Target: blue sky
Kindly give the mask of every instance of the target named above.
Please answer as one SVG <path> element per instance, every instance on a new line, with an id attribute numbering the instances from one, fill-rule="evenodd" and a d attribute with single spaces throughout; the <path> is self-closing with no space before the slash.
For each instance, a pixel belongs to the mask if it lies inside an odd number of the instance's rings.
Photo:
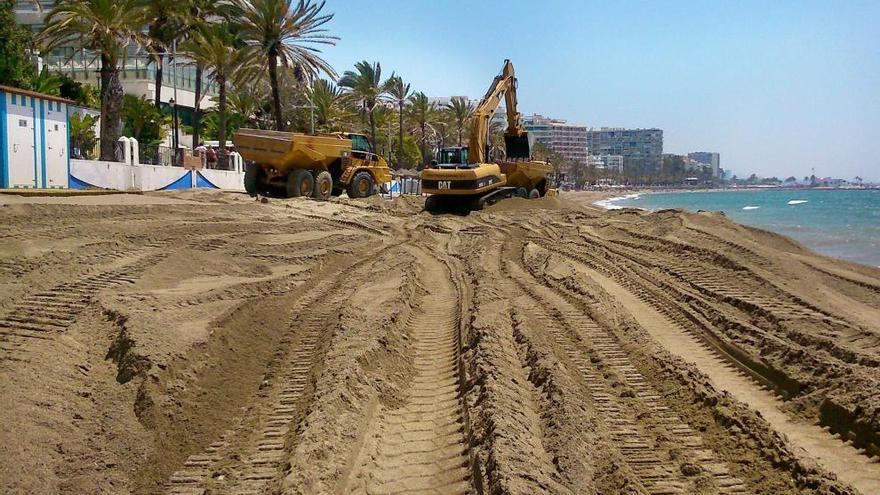
<path id="1" fill-rule="evenodd" d="M 379 61 L 389 75 L 393 70 L 429 96 L 466 95 L 480 98 L 506 57 L 514 61 L 519 81 L 520 112 L 535 113 L 591 126 L 656 127 L 664 129 L 664 152 L 719 151 L 722 166 L 738 173 L 804 177 L 815 166 L 817 176 L 861 177 L 880 181 L 880 1 L 796 2 L 643 2 L 527 1 L 327 0 L 326 11 L 336 13 L 328 28 L 341 39 L 336 46 L 323 49 L 327 59 L 340 73 L 360 60 Z"/>

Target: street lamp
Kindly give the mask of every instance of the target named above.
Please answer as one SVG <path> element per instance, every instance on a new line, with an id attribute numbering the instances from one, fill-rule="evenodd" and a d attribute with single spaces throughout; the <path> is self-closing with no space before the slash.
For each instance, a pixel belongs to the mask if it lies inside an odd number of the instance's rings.
<path id="1" fill-rule="evenodd" d="M 178 114 L 176 102 L 174 98 L 171 98 L 169 102 L 172 108 L 172 149 L 172 166 L 176 166 L 178 163 Z"/>

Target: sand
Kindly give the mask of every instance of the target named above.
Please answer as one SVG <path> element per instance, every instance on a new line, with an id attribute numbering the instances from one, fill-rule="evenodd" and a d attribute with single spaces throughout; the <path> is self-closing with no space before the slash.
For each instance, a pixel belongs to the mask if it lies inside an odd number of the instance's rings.
<path id="1" fill-rule="evenodd" d="M 603 193 L 571 193 L 536 201 L 512 199 L 466 216 L 423 213 L 421 198 L 314 201 L 303 199 L 255 201 L 245 195 L 212 191 L 176 192 L 54 198 L 0 196 L 0 374 L 0 493 L 511 493 L 634 493 L 880 493 L 880 270 L 820 256 L 782 236 L 743 226 L 714 213 L 602 211 L 592 205 Z"/>

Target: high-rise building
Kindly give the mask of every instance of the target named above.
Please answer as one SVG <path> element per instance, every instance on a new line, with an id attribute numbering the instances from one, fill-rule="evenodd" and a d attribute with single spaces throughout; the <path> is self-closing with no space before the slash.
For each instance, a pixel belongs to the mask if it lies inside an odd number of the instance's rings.
<path id="1" fill-rule="evenodd" d="M 659 170 L 662 164 L 663 144 L 663 130 L 654 128 L 644 129 L 604 128 L 591 128 L 587 133 L 587 146 L 591 155 L 619 155 L 623 157 L 623 165 L 625 170 L 633 170 L 637 172 L 650 174 Z"/>
<path id="2" fill-rule="evenodd" d="M 587 165 L 587 126 L 568 124 L 565 120 L 549 118 L 536 114 L 524 117 L 524 127 L 534 141 L 545 145 L 553 151 L 562 155 L 568 159 L 583 165 Z"/>
<path id="3" fill-rule="evenodd" d="M 688 158 L 711 167 L 713 178 L 720 178 L 720 154 L 716 152 L 693 152 L 688 154 Z"/>

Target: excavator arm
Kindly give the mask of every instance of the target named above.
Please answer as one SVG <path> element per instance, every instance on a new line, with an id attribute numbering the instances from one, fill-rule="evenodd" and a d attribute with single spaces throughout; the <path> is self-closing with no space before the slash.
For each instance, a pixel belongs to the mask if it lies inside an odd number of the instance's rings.
<path id="1" fill-rule="evenodd" d="M 508 125 L 505 135 L 505 143 L 507 158 L 528 158 L 530 154 L 527 134 L 523 127 L 522 116 L 517 110 L 516 85 L 516 79 L 513 65 L 509 60 L 505 60 L 501 73 L 495 79 L 483 98 L 474 110 L 473 121 L 468 148 L 474 163 L 485 163 L 488 159 L 488 149 L 487 142 L 489 125 L 494 114 L 500 104 L 502 95 L 505 99 Z"/>

